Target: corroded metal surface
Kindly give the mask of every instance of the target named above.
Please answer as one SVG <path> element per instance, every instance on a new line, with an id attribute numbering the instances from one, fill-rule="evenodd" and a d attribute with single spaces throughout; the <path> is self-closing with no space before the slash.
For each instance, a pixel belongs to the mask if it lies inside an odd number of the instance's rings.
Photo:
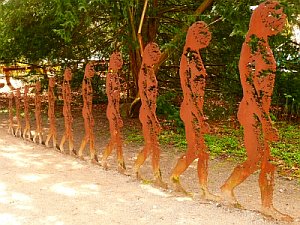
<path id="1" fill-rule="evenodd" d="M 35 85 L 35 111 L 36 127 L 35 132 L 33 138 L 33 142 L 36 143 L 36 138 L 40 139 L 39 140 L 39 144 L 42 144 L 43 140 L 42 131 L 42 125 L 41 108 L 41 99 L 42 101 L 41 92 L 41 85 L 40 81 L 37 81 Z"/>
<path id="2" fill-rule="evenodd" d="M 209 126 L 205 121 L 205 117 L 203 113 L 203 109 L 205 88 L 207 74 L 200 55 L 200 49 L 207 47 L 211 39 L 211 34 L 207 26 L 204 22 L 200 21 L 192 25 L 187 32 L 186 41 L 180 63 L 180 75 L 181 85 L 183 92 L 183 100 L 180 111 L 180 116 L 184 123 L 185 127 L 187 146 L 188 148 L 186 153 L 182 156 L 181 156 L 171 174 L 171 179 L 176 186 L 176 190 L 185 192 L 180 183 L 179 177 L 189 166 L 195 159 L 198 159 L 198 175 L 200 186 L 202 190 L 204 199 L 215 199 L 215 196 L 209 193 L 207 185 L 208 167 L 208 160 L 209 156 L 207 150 L 204 139 L 204 134 L 209 132 Z"/>
<path id="3" fill-rule="evenodd" d="M 233 193 L 233 189 L 245 180 L 251 174 L 260 168 L 259 185 L 261 191 L 262 207 L 262 213 L 277 219 L 289 221 L 293 219 L 287 215 L 281 213 L 273 207 L 273 193 L 275 165 L 272 164 L 272 158 L 270 154 L 270 143 L 279 139 L 277 130 L 272 125 L 269 113 L 273 88 L 275 80 L 276 64 L 272 51 L 268 43 L 268 37 L 276 34 L 282 30 L 284 26 L 286 16 L 277 2 L 267 1 L 258 6 L 254 11 L 252 15 L 247 35 L 242 47 L 239 65 L 240 77 L 243 89 L 243 98 L 240 104 L 238 112 L 238 119 L 244 129 L 244 142 L 247 153 L 247 160 L 236 167 L 231 175 L 221 188 L 223 198 L 229 202 L 236 203 L 237 201 Z"/>
<path id="4" fill-rule="evenodd" d="M 25 126 L 23 133 L 23 138 L 26 139 L 30 140 L 31 138 L 31 132 L 30 117 L 29 100 L 28 96 L 29 86 L 27 85 L 25 85 L 24 90 L 23 100 L 24 102 L 24 110 Z"/>
<path id="5" fill-rule="evenodd" d="M 141 100 L 141 106 L 140 111 L 139 118 L 142 124 L 142 127 L 145 144 L 142 150 L 138 155 L 134 167 L 134 169 L 138 178 L 141 178 L 140 171 L 141 166 L 149 155 L 152 154 L 152 164 L 155 181 L 156 185 L 166 187 L 166 184 L 162 180 L 159 164 L 160 158 L 160 149 L 158 141 L 158 135 L 161 131 L 161 127 L 157 119 L 156 114 L 156 103 L 158 91 L 158 84 L 153 67 L 159 60 L 161 53 L 157 44 L 151 41 L 144 49 L 142 65 L 139 74 L 139 79 L 138 84 L 139 88 L 139 92 Z"/>
<path id="6" fill-rule="evenodd" d="M 9 105 L 8 109 L 9 111 L 9 120 L 8 133 L 14 135 L 13 120 L 13 102 L 14 96 L 13 91 L 10 91 L 8 95 Z"/>
<path id="7" fill-rule="evenodd" d="M 92 112 L 92 101 L 93 97 L 92 80 L 93 75 L 94 76 L 95 72 L 93 63 L 89 62 L 86 66 L 85 68 L 85 72 L 82 84 L 82 92 L 83 102 L 82 115 L 84 120 L 85 134 L 78 152 L 78 156 L 82 159 L 83 159 L 83 150 L 84 150 L 87 143 L 89 142 L 90 158 L 92 162 L 98 162 L 98 158 L 95 149 L 94 125 L 94 120 Z"/>
<path id="8" fill-rule="evenodd" d="M 56 82 L 54 77 L 50 77 L 49 79 L 48 88 L 48 110 L 49 128 L 49 132 L 46 139 L 45 143 L 46 147 L 49 147 L 49 142 L 51 139 L 52 137 L 53 144 L 53 148 L 56 148 L 57 138 L 56 126 L 55 107 L 55 98 L 54 89 Z"/>
<path id="9" fill-rule="evenodd" d="M 21 93 L 20 88 L 17 88 L 16 90 L 15 99 L 16 111 L 17 127 L 15 133 L 15 135 L 21 137 L 22 135 L 22 131 L 21 114 L 20 109 Z"/>
<path id="10" fill-rule="evenodd" d="M 107 117 L 109 121 L 110 133 L 111 136 L 109 141 L 103 154 L 102 161 L 102 166 L 107 168 L 107 158 L 111 153 L 115 147 L 117 152 L 118 168 L 119 172 L 123 173 L 126 169 L 123 157 L 122 144 L 121 128 L 123 127 L 123 122 L 120 113 L 120 82 L 118 74 L 118 71 L 122 68 L 123 62 L 120 52 L 114 52 L 110 58 L 108 71 L 106 79 L 106 92 L 108 99 L 107 113 Z"/>
<path id="11" fill-rule="evenodd" d="M 62 89 L 63 99 L 64 103 L 63 110 L 64 119 L 65 129 L 61 142 L 59 147 L 60 147 L 61 152 L 64 152 L 64 147 L 63 147 L 66 140 L 68 141 L 69 147 L 69 154 L 76 154 L 74 148 L 73 131 L 72 127 L 73 119 L 71 110 L 71 106 L 72 96 L 71 91 L 70 82 L 72 78 L 72 73 L 70 68 L 66 68 L 64 74 L 64 79 Z"/>

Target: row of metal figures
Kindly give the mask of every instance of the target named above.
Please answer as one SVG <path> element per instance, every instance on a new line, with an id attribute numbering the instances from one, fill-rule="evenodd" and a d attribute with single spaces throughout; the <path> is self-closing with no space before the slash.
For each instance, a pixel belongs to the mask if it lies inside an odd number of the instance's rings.
<path id="1" fill-rule="evenodd" d="M 207 74 L 200 54 L 200 50 L 207 47 L 211 39 L 211 34 L 206 24 L 201 21 L 194 23 L 188 30 L 180 64 L 180 77 L 183 94 L 183 100 L 180 111 L 180 116 L 184 123 L 187 143 L 187 152 L 181 156 L 172 171 L 170 179 L 174 185 L 177 191 L 185 192 L 180 183 L 180 176 L 194 160 L 198 158 L 198 174 L 200 187 L 205 199 L 226 202 L 233 205 L 238 203 L 233 191 L 241 183 L 251 174 L 260 169 L 259 186 L 261 191 L 262 213 L 273 218 L 281 220 L 292 221 L 291 217 L 276 210 L 273 205 L 273 198 L 274 176 L 275 167 L 272 163 L 269 146 L 270 142 L 278 140 L 278 132 L 272 125 L 269 113 L 276 69 L 276 63 L 271 49 L 268 43 L 268 37 L 276 34 L 283 29 L 286 16 L 277 2 L 267 1 L 258 6 L 253 12 L 245 41 L 242 47 L 239 65 L 240 75 L 244 95 L 238 110 L 238 119 L 244 129 L 244 142 L 247 153 L 247 160 L 236 167 L 230 176 L 221 187 L 221 195 L 217 196 L 208 190 L 208 162 L 209 156 L 207 146 L 205 145 L 204 134 L 209 132 L 210 128 L 203 113 L 205 85 Z M 141 105 L 139 116 L 141 122 L 144 139 L 144 147 L 138 155 L 133 168 L 137 178 L 142 179 L 140 168 L 148 156 L 152 155 L 152 165 L 154 177 L 154 183 L 160 187 L 168 188 L 162 179 L 159 163 L 160 155 L 160 147 L 158 141 L 158 135 L 162 129 L 156 115 L 156 100 L 158 93 L 158 84 L 155 74 L 154 67 L 159 61 L 161 54 L 159 47 L 156 43 L 150 42 L 145 46 L 138 82 Z M 92 113 L 92 83 L 91 79 L 95 73 L 93 63 L 87 63 L 82 84 L 82 93 L 83 103 L 82 114 L 84 121 L 85 135 L 77 153 L 74 148 L 72 124 L 71 103 L 72 99 L 70 85 L 71 71 L 68 67 L 65 71 L 62 89 L 64 103 L 63 110 L 65 125 L 65 131 L 58 148 L 64 153 L 64 144 L 67 139 L 69 143 L 69 153 L 82 158 L 86 144 L 89 144 L 90 158 L 94 163 L 98 163 L 98 159 L 95 149 L 94 121 Z M 122 67 L 123 61 L 120 53 L 116 52 L 111 55 L 106 81 L 106 91 L 108 98 L 107 115 L 111 137 L 103 153 L 101 165 L 108 168 L 107 159 L 114 148 L 117 152 L 118 170 L 123 173 L 126 169 L 123 156 L 121 130 L 123 123 L 119 110 L 120 96 L 120 85 L 118 72 Z M 53 146 L 56 147 L 55 110 L 54 106 L 55 98 L 53 90 L 55 83 L 54 78 L 50 78 L 48 93 L 48 115 L 50 127 L 45 143 L 47 147 L 51 138 L 53 139 Z M 36 82 L 35 90 L 35 110 L 36 128 L 32 141 L 42 143 L 41 108 L 40 82 Z M 28 97 L 27 99 L 28 87 L 25 85 L 24 96 L 24 112 L 26 124 L 23 133 L 23 138 L 31 138 L 29 118 Z M 20 90 L 16 90 L 16 98 L 17 128 L 14 134 L 21 135 L 20 108 Z M 9 132 L 13 133 L 12 97 L 12 93 L 9 102 L 10 114 Z"/>

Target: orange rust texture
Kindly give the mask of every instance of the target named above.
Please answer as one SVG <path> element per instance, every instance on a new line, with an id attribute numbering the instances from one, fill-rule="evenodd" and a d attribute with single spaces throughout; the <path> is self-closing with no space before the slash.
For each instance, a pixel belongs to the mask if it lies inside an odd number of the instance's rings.
<path id="1" fill-rule="evenodd" d="M 183 92 L 183 100 L 180 111 L 180 115 L 185 125 L 186 138 L 188 150 L 183 156 L 181 156 L 172 172 L 171 179 L 176 186 L 177 191 L 184 191 L 180 183 L 179 177 L 189 166 L 195 159 L 198 159 L 198 175 L 200 186 L 203 192 L 203 197 L 208 198 L 213 198 L 213 196 L 209 193 L 207 185 L 208 169 L 208 160 L 209 156 L 207 150 L 204 139 L 204 134 L 209 133 L 210 127 L 205 121 L 203 110 L 205 87 L 207 74 L 200 54 L 200 49 L 207 47 L 211 39 L 211 34 L 206 24 L 202 21 L 198 21 L 191 26 L 187 32 L 186 41 L 180 63 L 180 75 L 181 85 Z"/>
<path id="2" fill-rule="evenodd" d="M 141 106 L 139 116 L 139 118 L 142 124 L 143 136 L 144 136 L 145 144 L 142 150 L 138 155 L 134 167 L 134 169 L 138 178 L 141 178 L 140 172 L 140 168 L 150 154 L 152 154 L 152 165 L 155 181 L 157 185 L 164 187 L 165 185 L 162 180 L 159 164 L 160 156 L 160 149 L 158 141 L 158 135 L 161 131 L 161 127 L 158 120 L 156 116 L 156 102 L 158 91 L 158 84 L 154 70 L 154 65 L 159 62 L 159 60 L 161 53 L 157 44 L 151 41 L 144 49 L 142 65 L 139 74 L 139 82 L 138 80 L 139 93 L 141 100 Z"/>
<path id="3" fill-rule="evenodd" d="M 286 20 L 286 16 L 277 1 L 266 1 L 258 6 L 254 11 L 252 15 L 247 35 L 242 47 L 239 65 L 241 83 L 243 88 L 243 98 L 239 106 L 238 115 L 238 119 L 244 129 L 244 142 L 247 153 L 247 160 L 236 167 L 231 175 L 221 188 L 224 198 L 232 202 L 237 202 L 232 190 L 245 180 L 251 174 L 260 168 L 259 185 L 261 193 L 262 205 L 262 212 L 274 218 L 282 220 L 293 220 L 289 216 L 281 213 L 273 207 L 273 193 L 275 165 L 272 164 L 272 158 L 270 154 L 270 143 L 279 139 L 278 131 L 272 125 L 269 113 L 273 89 L 275 80 L 276 64 L 272 51 L 268 43 L 268 37 L 279 33 L 283 28 Z"/>
<path id="4" fill-rule="evenodd" d="M 64 74 L 64 79 L 62 89 L 63 98 L 64 102 L 63 111 L 64 118 L 65 130 L 59 147 L 62 153 L 63 151 L 64 153 L 64 144 L 66 140 L 68 140 L 69 146 L 69 154 L 77 154 L 74 150 L 73 130 L 72 127 L 73 119 L 71 111 L 71 106 L 72 96 L 71 91 L 70 82 L 72 78 L 72 73 L 70 68 L 66 68 Z"/>
<path id="5" fill-rule="evenodd" d="M 98 162 L 98 158 L 96 154 L 95 148 L 94 125 L 94 119 L 92 113 L 92 104 L 93 94 L 92 83 L 92 79 L 95 73 L 94 66 L 92 62 L 90 62 L 86 65 L 85 70 L 85 72 L 82 84 L 82 90 L 83 104 L 82 115 L 84 119 L 85 135 L 81 143 L 81 144 L 80 148 L 78 152 L 78 156 L 82 159 L 83 159 L 83 150 L 84 150 L 87 143 L 88 142 L 89 142 L 90 158 L 92 162 Z"/>
<path id="6" fill-rule="evenodd" d="M 43 139 L 42 134 L 42 125 L 41 108 L 41 85 L 40 81 L 37 81 L 35 87 L 35 113 L 36 125 L 36 129 L 33 138 L 33 142 L 36 143 L 36 139 L 38 136 L 39 140 L 39 144 L 42 144 Z"/>
<path id="7" fill-rule="evenodd" d="M 30 117 L 30 113 L 28 97 L 29 86 L 27 85 L 25 85 L 24 90 L 23 100 L 24 102 L 24 113 L 25 123 L 25 127 L 23 133 L 23 138 L 26 139 L 26 137 L 29 141 L 31 137 L 31 132 Z"/>
<path id="8" fill-rule="evenodd" d="M 22 135 L 22 127 L 20 111 L 20 105 L 21 95 L 20 88 L 17 88 L 16 91 L 15 100 L 16 110 L 17 126 L 15 133 L 15 135 L 21 137 Z"/>
<path id="9" fill-rule="evenodd" d="M 8 94 L 9 99 L 8 97 L 9 101 L 9 122 L 8 133 L 12 134 L 13 135 L 14 135 L 13 122 L 13 102 L 14 96 L 13 91 L 10 91 L 9 96 Z"/>
<path id="10" fill-rule="evenodd" d="M 109 121 L 110 133 L 111 137 L 109 142 L 107 145 L 102 158 L 102 166 L 107 168 L 107 159 L 110 154 L 115 147 L 117 152 L 118 168 L 119 172 L 123 173 L 126 169 L 123 157 L 122 144 L 121 128 L 123 127 L 123 123 L 122 119 L 120 115 L 120 82 L 118 74 L 119 70 L 122 68 L 123 62 L 121 54 L 118 52 L 114 52 L 110 58 L 108 71 L 106 79 L 106 91 L 108 99 L 107 113 L 107 117 Z"/>
<path id="11" fill-rule="evenodd" d="M 55 78 L 56 77 L 49 77 L 48 90 L 48 110 L 49 128 L 49 132 L 46 139 L 45 144 L 46 147 L 49 147 L 49 142 L 51 139 L 52 137 L 53 144 L 53 148 L 56 148 L 57 138 L 56 126 L 55 109 L 55 99 L 54 88 L 56 83 Z"/>

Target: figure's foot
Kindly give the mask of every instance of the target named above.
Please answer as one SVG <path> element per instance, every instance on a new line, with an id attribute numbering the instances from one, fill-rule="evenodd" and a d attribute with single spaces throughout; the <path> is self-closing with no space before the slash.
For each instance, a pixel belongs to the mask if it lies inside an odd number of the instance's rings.
<path id="1" fill-rule="evenodd" d="M 126 167 L 124 161 L 120 161 L 118 164 L 118 172 L 121 174 L 125 174 L 126 170 Z"/>
<path id="2" fill-rule="evenodd" d="M 119 165 L 117 170 L 119 170 L 117 171 L 121 174 L 125 174 L 126 170 L 126 167 L 121 166 Z"/>
<path id="3" fill-rule="evenodd" d="M 210 192 L 206 190 L 207 191 L 203 191 L 203 193 L 201 197 L 206 200 L 209 201 L 213 201 L 215 202 L 220 201 L 220 197 L 211 193 Z"/>
<path id="4" fill-rule="evenodd" d="M 82 155 L 78 155 L 78 159 L 79 159 L 83 161 L 85 160 L 83 156 Z"/>
<path id="5" fill-rule="evenodd" d="M 66 153 L 63 146 L 61 145 L 58 147 L 61 153 L 64 154 Z"/>
<path id="6" fill-rule="evenodd" d="M 107 161 L 106 160 L 102 160 L 101 162 L 101 166 L 106 170 L 108 170 L 109 167 Z"/>
<path id="7" fill-rule="evenodd" d="M 177 177 L 171 176 L 170 180 L 172 183 L 174 187 L 174 191 L 180 193 L 184 194 L 185 195 L 189 195 L 189 196 L 193 194 L 188 192 L 182 187 L 182 186 L 180 182 L 179 177 Z"/>
<path id="8" fill-rule="evenodd" d="M 71 156 L 77 156 L 77 152 L 73 149 L 74 150 L 70 150 L 69 153 Z"/>
<path id="9" fill-rule="evenodd" d="M 47 147 L 49 147 L 49 144 L 46 140 L 45 145 Z M 40 142 L 40 144 L 41 144 L 41 143 Z"/>
<path id="10" fill-rule="evenodd" d="M 99 160 L 97 160 L 94 158 L 90 160 L 91 163 L 95 165 L 100 165 L 98 161 Z"/>
<path id="11" fill-rule="evenodd" d="M 158 176 L 160 177 L 156 177 L 153 183 L 155 186 L 165 189 L 168 189 L 168 187 L 167 183 L 166 183 L 162 181 L 162 177 Z"/>
<path id="12" fill-rule="evenodd" d="M 223 203 L 231 205 L 238 208 L 240 207 L 240 205 L 237 200 L 232 190 L 225 189 L 223 186 L 221 189 L 221 194 L 220 198 Z"/>
<path id="13" fill-rule="evenodd" d="M 280 212 L 273 207 L 262 207 L 261 213 L 266 216 L 269 217 L 270 217 L 276 220 L 288 222 L 292 222 L 295 220 L 292 217 L 286 214 L 284 214 Z"/>
<path id="14" fill-rule="evenodd" d="M 137 170 L 135 171 L 136 179 L 141 181 L 146 180 L 144 178 L 141 174 L 139 170 Z"/>

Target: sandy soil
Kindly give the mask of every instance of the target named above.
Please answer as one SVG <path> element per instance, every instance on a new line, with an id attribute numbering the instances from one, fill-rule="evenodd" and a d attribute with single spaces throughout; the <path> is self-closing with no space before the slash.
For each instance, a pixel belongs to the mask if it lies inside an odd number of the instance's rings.
<path id="1" fill-rule="evenodd" d="M 114 154 L 109 158 L 110 168 L 107 172 L 100 167 L 53 150 L 42 145 L 38 145 L 7 134 L 7 114 L 1 113 L 0 118 L 0 224 L 55 224 L 60 225 L 73 224 L 185 224 L 285 224 L 264 218 L 258 211 L 260 207 L 260 198 L 258 184 L 258 174 L 254 174 L 236 189 L 236 195 L 244 209 L 229 208 L 218 203 L 201 200 L 197 186 L 196 161 L 182 176 L 182 183 L 187 190 L 194 193 L 192 197 L 181 196 L 173 192 L 171 183 L 168 190 L 162 190 L 145 183 L 137 181 L 132 174 L 132 166 L 137 154 L 142 147 L 131 143 L 124 143 L 124 153 L 129 176 L 121 175 L 116 172 L 116 159 Z M 300 188 L 296 181 L 290 181 L 277 176 L 274 194 L 274 204 L 277 209 L 294 217 L 296 221 L 291 224 L 300 224 Z M 219 194 L 219 188 L 229 175 L 236 164 L 232 162 L 221 160 L 211 160 L 209 170 L 209 184 L 212 192 Z M 94 109 L 96 140 L 96 147 L 100 156 L 109 139 L 108 123 L 105 117 L 105 107 L 96 105 Z M 162 147 L 161 166 L 163 177 L 168 184 L 170 172 L 181 153 L 170 147 Z M 74 118 L 75 148 L 78 149 L 83 135 L 83 129 L 80 108 L 74 108 Z M 152 179 L 150 160 L 147 161 L 142 170 L 146 178 Z M 59 141 L 63 130 L 63 117 L 58 112 L 57 125 Z M 139 123 L 134 119 L 128 119 L 124 121 L 125 126 L 130 125 L 140 129 Z M 44 122 L 44 127 L 48 127 L 46 116 Z M 44 128 L 45 134 L 48 128 Z"/>

